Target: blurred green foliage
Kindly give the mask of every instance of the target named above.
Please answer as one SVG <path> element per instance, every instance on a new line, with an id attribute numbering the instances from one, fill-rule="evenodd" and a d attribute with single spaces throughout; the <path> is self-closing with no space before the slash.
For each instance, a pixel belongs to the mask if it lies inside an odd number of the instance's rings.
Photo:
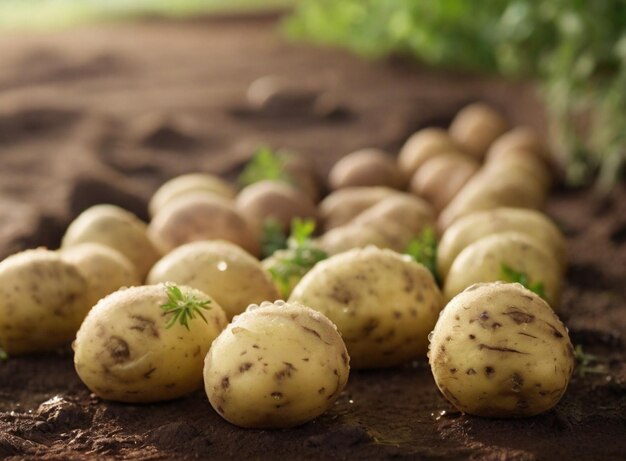
<path id="1" fill-rule="evenodd" d="M 344 46 L 366 56 L 378 57 L 390 54 L 408 54 L 425 63 L 445 67 L 497 73 L 510 77 L 535 78 L 541 81 L 553 127 L 554 140 L 559 151 L 567 154 L 566 171 L 571 184 L 587 183 L 597 172 L 600 188 L 607 189 L 615 182 L 626 156 L 626 0 L 492 0 L 480 2 L 460 0 L 303 0 L 297 4 L 295 15 L 286 23 L 286 30 L 293 37 L 315 40 L 321 43 Z"/>

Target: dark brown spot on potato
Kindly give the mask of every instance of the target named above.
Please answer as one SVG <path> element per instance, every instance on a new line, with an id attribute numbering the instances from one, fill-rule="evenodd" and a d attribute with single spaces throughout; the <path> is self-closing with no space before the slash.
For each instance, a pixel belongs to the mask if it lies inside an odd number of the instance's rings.
<path id="1" fill-rule="evenodd" d="M 501 352 L 510 353 L 525 354 L 529 354 L 515 349 L 503 347 L 490 346 L 485 344 L 480 343 L 482 344 L 479 344 L 479 350 L 487 349 L 488 350 Z"/>
<path id="2" fill-rule="evenodd" d="M 476 336 L 473 334 L 469 334 L 469 339 L 471 340 L 475 340 Z"/>
<path id="3" fill-rule="evenodd" d="M 502 326 L 501 323 L 497 322 L 493 322 L 491 327 L 495 330 L 496 329 L 501 327 Z"/>
<path id="4" fill-rule="evenodd" d="M 243 373 L 249 370 L 253 365 L 251 362 L 246 362 L 242 364 L 241 364 L 239 368 L 239 372 L 242 373 Z"/>
<path id="5" fill-rule="evenodd" d="M 159 333 L 158 329 L 154 320 L 138 315 L 130 315 L 130 317 L 133 321 L 133 325 L 129 329 L 134 330 L 141 332 L 147 332 L 151 337 L 159 338 Z"/>
<path id="6" fill-rule="evenodd" d="M 450 373 L 454 374 L 458 371 L 457 370 L 456 368 L 450 368 Z"/>
<path id="7" fill-rule="evenodd" d="M 395 311 L 394 309 L 393 313 L 393 317 L 396 319 L 400 319 L 402 317 L 402 313 L 399 311 Z"/>
<path id="8" fill-rule="evenodd" d="M 348 366 L 348 358 L 346 353 L 342 351 L 341 356 L 344 366 Z"/>
<path id="9" fill-rule="evenodd" d="M 476 373 L 475 369 L 471 368 L 469 368 L 468 370 L 467 368 L 466 374 L 469 375 L 475 375 Z"/>
<path id="10" fill-rule="evenodd" d="M 319 339 L 321 339 L 321 335 L 315 330 L 304 326 L 302 326 L 303 330 L 315 336 Z"/>
<path id="11" fill-rule="evenodd" d="M 537 337 L 528 333 L 522 332 L 518 332 L 518 334 L 522 335 L 536 339 L 537 339 Z"/>
<path id="12" fill-rule="evenodd" d="M 324 394 L 326 390 L 325 387 L 320 387 L 322 388 L 318 389 L 318 394 L 322 395 Z"/>
<path id="13" fill-rule="evenodd" d="M 414 289 L 415 285 L 415 282 L 409 271 L 405 269 L 404 271 L 403 269 L 403 276 L 405 284 L 404 285 L 404 290 L 406 293 L 410 293 Z"/>
<path id="14" fill-rule="evenodd" d="M 486 375 L 489 377 L 495 373 L 495 369 L 491 366 L 486 366 L 484 369 Z"/>
<path id="15" fill-rule="evenodd" d="M 519 392 L 521 389 L 524 383 L 524 379 L 521 375 L 517 373 L 513 373 L 511 376 L 511 381 L 512 385 L 511 390 L 514 392 Z"/>
<path id="16" fill-rule="evenodd" d="M 112 335 L 105 344 L 105 346 L 108 351 L 110 356 L 115 363 L 122 363 L 126 361 L 130 358 L 130 352 L 128 344 L 125 340 L 118 336 Z"/>
<path id="17" fill-rule="evenodd" d="M 230 383 L 228 375 L 221 380 L 221 387 L 223 390 L 227 390 L 230 386 Z"/>
<path id="18" fill-rule="evenodd" d="M 275 399 L 282 399 L 283 397 L 283 393 L 276 391 L 275 391 L 271 393 L 271 396 Z"/>
<path id="19" fill-rule="evenodd" d="M 156 369 L 155 366 L 148 371 L 145 373 L 144 373 L 143 377 L 146 379 L 150 379 L 151 375 Z"/>
<path id="20" fill-rule="evenodd" d="M 224 414 L 224 411 L 222 407 L 220 405 L 219 407 L 218 405 L 217 410 L 220 414 Z"/>
<path id="21" fill-rule="evenodd" d="M 479 320 L 484 321 L 488 320 L 490 317 L 489 318 L 489 313 L 487 311 L 483 311 L 479 316 Z"/>
<path id="22" fill-rule="evenodd" d="M 509 306 L 509 310 L 502 314 L 509 317 L 517 324 L 527 323 L 531 323 L 535 321 L 535 316 L 531 314 L 525 312 L 518 308 L 513 306 Z"/>
<path id="23" fill-rule="evenodd" d="M 292 376 L 292 372 L 298 371 L 297 370 L 293 365 L 292 363 L 288 362 L 283 362 L 284 366 L 282 369 L 275 373 L 275 378 L 279 381 L 280 381 L 286 378 L 290 378 Z"/>
<path id="24" fill-rule="evenodd" d="M 253 344 L 252 347 L 256 349 L 257 349 L 261 348 L 256 344 Z"/>
<path id="25" fill-rule="evenodd" d="M 551 328 L 553 336 L 560 339 L 564 337 L 562 333 L 560 333 L 556 327 L 551 324 L 546 322 L 549 327 Z"/>
<path id="26" fill-rule="evenodd" d="M 363 333 L 365 336 L 369 336 L 378 326 L 379 325 L 379 321 L 375 318 L 371 318 L 367 320 L 365 324 L 362 328 Z"/>

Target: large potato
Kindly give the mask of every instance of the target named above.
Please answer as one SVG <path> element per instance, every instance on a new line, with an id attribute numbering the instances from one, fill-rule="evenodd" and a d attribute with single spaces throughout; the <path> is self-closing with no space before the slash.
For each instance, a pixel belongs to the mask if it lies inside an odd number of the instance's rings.
<path id="1" fill-rule="evenodd" d="M 333 190 L 349 187 L 370 186 L 383 186 L 393 188 L 401 188 L 403 185 L 403 178 L 398 169 L 394 160 L 386 153 L 378 149 L 369 148 L 371 149 L 364 149 L 353 152 L 343 157 L 334 165 L 329 174 L 328 180 L 330 188 Z"/>
<path id="2" fill-rule="evenodd" d="M 297 426 L 315 418 L 330 408 L 345 386 L 349 373 L 349 358 L 345 346 L 336 328 L 328 318 L 309 308 L 297 304 L 279 301 L 250 307 L 246 312 L 236 317 L 226 330 L 215 340 L 206 358 L 204 371 L 205 389 L 211 405 L 223 418 L 236 425 L 249 428 L 281 428 Z"/>
<path id="3" fill-rule="evenodd" d="M 10 355 L 18 355 L 49 350 L 72 340 L 90 306 L 87 299 L 87 283 L 76 267 L 65 261 L 55 252 L 44 249 L 22 251 L 0 262 L 0 347 Z"/>
<path id="4" fill-rule="evenodd" d="M 555 257 L 564 273 L 567 262 L 567 251 L 564 238 L 558 228 L 545 214 L 529 209 L 503 207 L 469 214 L 455 221 L 443 234 L 438 246 L 437 263 L 438 272 L 442 279 L 446 277 L 451 265 L 460 252 L 466 247 L 479 239 L 492 234 L 510 231 L 517 231 L 533 238 Z"/>
<path id="5" fill-rule="evenodd" d="M 567 330 L 553 311 L 540 297 L 520 285 L 496 282 L 471 286 L 454 298 L 444 309 L 431 335 L 429 361 L 437 386 L 449 402 L 461 411 L 482 417 L 519 417 L 532 416 L 548 410 L 558 403 L 566 389 L 574 367 L 573 349 Z"/>
<path id="6" fill-rule="evenodd" d="M 183 244 L 201 240 L 225 240 L 235 243 L 254 255 L 259 255 L 259 239 L 246 220 L 236 209 L 232 202 L 223 198 L 206 194 L 187 194 L 173 200 L 157 213 L 151 221 L 148 232 L 164 254 Z"/>
<path id="7" fill-rule="evenodd" d="M 361 212 L 383 199 L 396 194 L 400 194 L 400 192 L 386 187 L 351 187 L 338 190 L 330 194 L 323 200 L 319 203 L 319 214 L 324 226 L 324 230 L 328 231 L 333 228 L 346 224 Z"/>
<path id="8" fill-rule="evenodd" d="M 73 346 L 75 351 L 74 364 L 79 377 L 92 392 L 104 399 L 125 402 L 153 402 L 177 398 L 201 387 L 203 362 L 213 340 L 227 325 L 226 317 L 221 307 L 209 296 L 193 288 L 161 284 L 128 288 L 117 291 L 102 299 L 88 314 L 78 332 Z M 176 311 L 167 311 L 164 306 L 176 306 Z M 194 313 L 193 319 L 183 313 L 190 311 Z M 175 317 L 177 310 L 182 313 Z"/>
<path id="9" fill-rule="evenodd" d="M 526 275 L 532 284 L 541 283 L 545 291 L 546 300 L 556 310 L 559 305 L 561 287 L 562 271 L 560 265 L 553 255 L 544 249 L 543 245 L 530 236 L 516 232 L 504 232 L 486 236 L 472 243 L 462 250 L 452 264 L 445 280 L 444 289 L 444 298 L 448 301 L 469 286 L 480 282 L 507 281 L 504 266 Z"/>
<path id="10" fill-rule="evenodd" d="M 485 160 L 489 162 L 497 160 L 503 155 L 512 150 L 520 150 L 530 152 L 542 159 L 547 163 L 551 163 L 551 159 L 548 148 L 533 129 L 526 127 L 516 127 L 498 137 L 489 148 Z"/>
<path id="11" fill-rule="evenodd" d="M 338 254 L 356 248 L 362 248 L 371 245 L 381 248 L 391 248 L 392 244 L 387 236 L 375 228 L 360 224 L 348 224 L 331 229 L 316 240 L 316 244 L 323 250 L 330 255 Z"/>
<path id="12" fill-rule="evenodd" d="M 416 132 L 405 142 L 398 155 L 398 165 L 405 178 L 411 178 L 415 173 L 427 160 L 449 152 L 458 153 L 459 149 L 446 130 L 439 128 L 426 128 Z"/>
<path id="13" fill-rule="evenodd" d="M 520 176 L 532 178 L 539 183 L 544 191 L 548 191 L 552 182 L 552 173 L 546 163 L 530 151 L 517 149 L 519 150 L 510 150 L 504 151 L 499 156 L 487 161 L 485 167 L 491 174 L 499 175 L 501 171 L 508 175 L 511 170 Z"/>
<path id="14" fill-rule="evenodd" d="M 103 204 L 90 207 L 79 215 L 69 226 L 62 240 L 62 249 L 82 243 L 98 243 L 112 248 L 118 251 L 128 258 L 136 266 L 138 275 L 143 279 L 154 263 L 161 255 L 154 244 L 147 234 L 147 225 L 132 213 L 116 206 Z"/>
<path id="15" fill-rule="evenodd" d="M 506 121 L 500 114 L 487 104 L 481 103 L 475 103 L 467 106 L 460 110 L 451 123 L 449 130 L 450 135 L 454 142 L 467 152 L 479 159 L 483 158 L 486 152 L 492 143 L 507 130 L 508 126 Z"/>
<path id="16" fill-rule="evenodd" d="M 248 305 L 268 300 L 273 301 L 279 297 L 276 287 L 263 269 L 259 261 L 239 247 L 227 241 L 200 241 L 183 245 L 172 251 L 155 264 L 148 276 L 147 283 L 171 282 L 196 288 L 209 295 L 219 303 L 229 319 L 245 310 Z"/>
<path id="17" fill-rule="evenodd" d="M 100 299 L 122 287 L 136 286 L 142 283 L 133 264 L 123 255 L 110 247 L 93 243 L 83 243 L 62 250 L 60 254 L 62 259 L 74 265 L 85 279 L 88 287 L 86 295 L 88 307 L 94 306 Z"/>
<path id="18" fill-rule="evenodd" d="M 294 289 L 289 300 L 307 305 L 329 317 L 337 326 L 347 346 L 354 368 L 373 368 L 394 366 L 425 354 L 428 342 L 427 336 L 433 327 L 442 306 L 441 294 L 430 272 L 423 266 L 404 256 L 390 250 L 369 247 L 364 249 L 356 249 L 332 257 L 317 264 Z"/>
<path id="19" fill-rule="evenodd" d="M 235 198 L 236 190 L 232 185 L 215 175 L 203 173 L 192 173 L 174 177 L 159 187 L 150 200 L 148 208 L 151 216 L 156 215 L 163 207 L 174 199 L 182 195 L 190 193 L 203 193 L 214 194 L 229 199 Z"/>

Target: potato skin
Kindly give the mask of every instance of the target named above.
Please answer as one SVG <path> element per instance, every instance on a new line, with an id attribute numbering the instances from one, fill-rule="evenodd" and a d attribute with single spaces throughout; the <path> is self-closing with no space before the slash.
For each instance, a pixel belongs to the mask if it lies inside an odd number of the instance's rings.
<path id="1" fill-rule="evenodd" d="M 541 282 L 544 286 L 547 301 L 553 309 L 557 310 L 559 306 L 562 274 L 559 264 L 553 256 L 535 239 L 527 235 L 517 232 L 503 232 L 484 237 L 474 242 L 461 251 L 451 266 L 444 283 L 444 298 L 448 301 L 469 286 L 481 282 L 490 282 L 502 280 L 502 264 L 506 265 L 514 270 L 527 274 L 530 283 Z"/>
<path id="2" fill-rule="evenodd" d="M 201 240 L 225 240 L 230 241 L 240 246 L 255 256 L 260 252 L 258 236 L 250 227 L 247 221 L 236 209 L 232 202 L 220 197 L 203 194 L 187 194 L 173 200 L 162 209 L 151 221 L 148 230 L 150 236 L 164 254 L 183 244 Z"/>
<path id="3" fill-rule="evenodd" d="M 188 287 L 180 286 L 181 291 L 198 299 L 211 301 L 209 310 L 202 310 L 207 323 L 197 316 L 189 322 L 189 330 L 177 322 L 170 328 L 165 328 L 173 314 L 165 314 L 161 306 L 168 302 L 166 286 L 162 284 L 123 289 L 106 296 L 90 311 L 78 332 L 73 346 L 75 351 L 74 362 L 77 373 L 85 385 L 98 396 L 107 400 L 138 403 L 162 401 L 177 398 L 201 387 L 203 362 L 213 340 L 227 325 L 226 317 L 221 307 L 206 294 Z"/>
<path id="4" fill-rule="evenodd" d="M 147 225 L 133 214 L 117 206 L 104 204 L 93 206 L 84 211 L 70 224 L 63 238 L 61 247 L 65 248 L 82 243 L 97 243 L 111 247 L 124 255 L 134 264 L 141 279 L 143 279 L 154 263 L 160 258 L 160 253 L 147 234 Z"/>
<path id="5" fill-rule="evenodd" d="M 274 303 L 264 303 L 259 306 L 251 305 L 246 312 L 236 317 L 214 342 L 206 357 L 204 371 L 205 389 L 212 407 L 226 420 L 240 427 L 253 428 L 283 428 L 297 426 L 315 418 L 331 407 L 347 383 L 349 372 L 349 359 L 345 345 L 332 322 L 320 313 L 299 304 L 278 301 Z"/>
<path id="6" fill-rule="evenodd" d="M 462 149 L 478 159 L 482 159 L 492 143 L 507 130 L 508 126 L 503 117 L 489 105 L 482 103 L 474 103 L 465 107 L 459 111 L 453 120 L 449 128 L 449 132 L 451 137 Z"/>
<path id="7" fill-rule="evenodd" d="M 431 335 L 429 351 L 429 360 L 436 384 L 449 402 L 461 411 L 482 417 L 523 417 L 532 416 L 548 410 L 558 403 L 565 391 L 574 367 L 573 348 L 566 329 L 554 312 L 539 296 L 518 284 L 496 282 L 472 285 L 453 299 L 444 309 Z"/>
<path id="8" fill-rule="evenodd" d="M 316 240 L 317 246 L 323 250 L 329 255 L 334 255 L 348 251 L 355 248 L 361 248 L 372 245 L 381 248 L 390 248 L 391 244 L 389 238 L 377 229 L 372 227 L 360 224 L 348 224 L 331 229 Z"/>
<path id="9" fill-rule="evenodd" d="M 232 185 L 215 175 L 204 173 L 191 173 L 174 177 L 164 183 L 156 190 L 149 203 L 148 209 L 151 217 L 155 215 L 168 203 L 179 196 L 190 193 L 200 193 L 214 194 L 227 199 L 233 199 L 236 195 L 236 190 Z"/>
<path id="10" fill-rule="evenodd" d="M 288 301 L 310 306 L 325 315 L 336 324 L 347 346 L 354 368 L 376 368 L 394 366 L 425 354 L 428 342 L 427 335 L 434 325 L 442 305 L 441 294 L 430 272 L 423 266 L 404 256 L 390 250 L 369 247 L 353 250 L 334 256 L 317 264 L 294 289 Z"/>
<path id="11" fill-rule="evenodd" d="M 437 261 L 438 273 L 444 280 L 454 260 L 465 247 L 481 238 L 492 234 L 510 231 L 517 231 L 525 234 L 535 239 L 542 244 L 544 248 L 555 256 L 563 272 L 567 264 L 567 251 L 564 237 L 556 226 L 545 214 L 529 209 L 502 207 L 491 210 L 474 212 L 458 219 L 444 232 L 438 246 Z"/>
<path id="12" fill-rule="evenodd" d="M 521 150 L 530 152 L 542 159 L 545 163 L 550 164 L 551 160 L 548 148 L 535 131 L 531 128 L 522 126 L 518 126 L 508 131 L 497 138 L 490 147 L 485 158 L 486 162 L 490 162 L 498 160 L 502 156 L 508 155 L 507 152 L 513 150 Z"/>
<path id="13" fill-rule="evenodd" d="M 404 182 L 402 176 L 395 163 L 389 155 L 379 149 L 369 148 L 356 151 L 349 154 L 340 159 L 333 167 L 329 173 L 328 181 L 331 190 L 335 190 L 348 187 L 371 186 L 383 186 L 393 188 L 401 188 Z"/>
<path id="14" fill-rule="evenodd" d="M 421 167 L 428 160 L 448 152 L 457 153 L 459 149 L 446 130 L 439 128 L 431 128 L 433 127 L 420 130 L 415 133 L 405 142 L 398 155 L 398 165 L 400 170 L 407 179 L 412 177 Z"/>
<path id="15" fill-rule="evenodd" d="M 259 261 L 244 250 L 232 243 L 224 241 L 199 241 L 180 246 L 165 256 L 155 264 L 147 278 L 147 283 L 171 282 L 196 288 L 209 295 L 222 307 L 229 319 L 242 312 L 251 304 L 278 299 L 279 295 L 275 285 L 263 269 Z"/>
<path id="16" fill-rule="evenodd" d="M 336 227 L 346 224 L 361 212 L 383 199 L 401 192 L 385 187 L 351 187 L 338 190 L 330 194 L 320 202 L 318 209 L 320 218 L 323 224 L 324 230 L 327 231 Z"/>
<path id="17" fill-rule="evenodd" d="M 109 247 L 93 243 L 83 243 L 64 249 L 60 252 L 61 258 L 76 267 L 87 282 L 86 302 L 89 307 L 93 306 L 103 297 L 123 287 L 137 286 L 142 283 L 133 264 L 124 255 Z"/>
<path id="18" fill-rule="evenodd" d="M 75 266 L 62 260 L 58 253 L 44 249 L 36 249 L 17 253 L 0 262 L 0 347 L 10 355 L 19 355 L 50 350 L 72 340 L 90 306 L 87 299 L 87 282 Z"/>

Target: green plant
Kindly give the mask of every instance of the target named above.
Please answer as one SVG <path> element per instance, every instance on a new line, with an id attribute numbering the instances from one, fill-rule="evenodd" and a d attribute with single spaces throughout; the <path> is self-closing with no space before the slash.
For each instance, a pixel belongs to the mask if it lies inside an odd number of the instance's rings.
<path id="1" fill-rule="evenodd" d="M 587 374 L 606 374 L 607 371 L 605 365 L 602 363 L 600 358 L 594 355 L 590 354 L 584 352 L 582 347 L 579 343 L 574 350 L 574 355 L 576 362 L 576 370 L 579 376 L 583 377 Z"/>
<path id="2" fill-rule="evenodd" d="M 501 274 L 502 280 L 507 282 L 514 283 L 518 283 L 532 291 L 541 297 L 541 298 L 546 299 L 545 288 L 544 283 L 537 281 L 531 282 L 528 276 L 525 272 L 518 271 L 505 264 L 501 264 Z"/>
<path id="3" fill-rule="evenodd" d="M 419 235 L 411 239 L 404 253 L 412 257 L 417 262 L 425 266 L 432 274 L 439 285 L 440 283 L 439 277 L 437 271 L 437 243 L 435 233 L 433 229 L 429 227 L 425 227 Z"/>
<path id="4" fill-rule="evenodd" d="M 266 146 L 263 146 L 258 148 L 254 155 L 246 165 L 238 179 L 240 186 L 244 187 L 257 182 L 266 180 L 280 181 L 290 183 L 294 182 L 292 178 L 285 169 L 285 158 Z"/>
<path id="5" fill-rule="evenodd" d="M 189 320 L 193 320 L 196 314 L 203 319 L 205 323 L 208 323 L 201 310 L 207 310 L 211 308 L 209 305 L 212 301 L 208 300 L 199 300 L 193 295 L 184 294 L 179 287 L 173 284 L 167 284 L 165 288 L 169 301 L 160 307 L 168 314 L 173 314 L 165 328 L 171 328 L 177 321 L 189 331 Z"/>

